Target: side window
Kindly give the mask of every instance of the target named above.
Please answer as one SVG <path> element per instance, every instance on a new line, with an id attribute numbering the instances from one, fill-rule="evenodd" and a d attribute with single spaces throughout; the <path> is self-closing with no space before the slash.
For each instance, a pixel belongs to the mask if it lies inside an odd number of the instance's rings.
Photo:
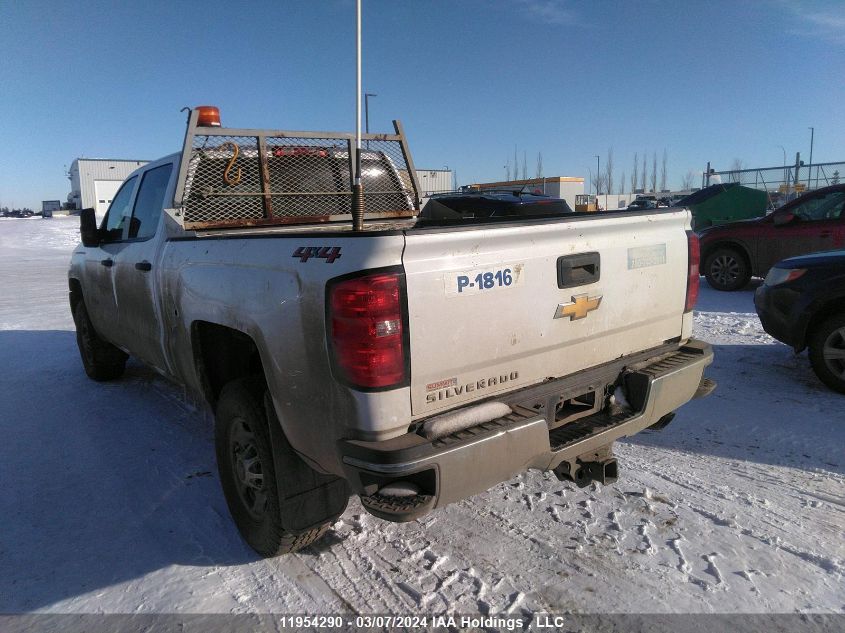
<path id="1" fill-rule="evenodd" d="M 791 212 L 797 217 L 805 221 L 817 221 L 833 219 L 838 219 L 842 217 L 843 205 L 845 205 L 845 192 L 831 192 L 822 196 L 817 196 L 795 207 Z"/>
<path id="2" fill-rule="evenodd" d="M 103 242 L 110 242 L 118 241 L 122 239 L 123 229 L 130 215 L 131 210 L 130 205 L 132 195 L 137 179 L 136 175 L 123 183 L 114 198 L 107 212 L 100 229 L 104 229 Z"/>
<path id="3" fill-rule="evenodd" d="M 172 170 L 172 165 L 168 164 L 150 170 L 144 173 L 136 199 L 133 213 L 129 226 L 128 238 L 148 238 L 155 234 L 164 201 L 165 191 L 169 182 Z"/>

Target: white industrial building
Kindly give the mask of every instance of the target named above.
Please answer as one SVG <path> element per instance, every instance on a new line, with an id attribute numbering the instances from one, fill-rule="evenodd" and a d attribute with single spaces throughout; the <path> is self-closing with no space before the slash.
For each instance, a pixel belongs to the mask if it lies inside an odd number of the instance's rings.
<path id="1" fill-rule="evenodd" d="M 132 171 L 150 162 L 141 160 L 119 160 L 79 158 L 73 161 L 68 174 L 71 184 L 71 191 L 67 199 L 69 205 L 77 209 L 94 208 L 98 219 L 104 216 L 114 196 L 121 184 Z"/>
<path id="2" fill-rule="evenodd" d="M 434 193 L 439 193 L 452 191 L 455 188 L 453 184 L 453 171 L 446 169 L 435 169 L 431 170 L 425 169 L 416 169 L 417 179 L 420 190 L 420 197 L 427 197 Z"/>

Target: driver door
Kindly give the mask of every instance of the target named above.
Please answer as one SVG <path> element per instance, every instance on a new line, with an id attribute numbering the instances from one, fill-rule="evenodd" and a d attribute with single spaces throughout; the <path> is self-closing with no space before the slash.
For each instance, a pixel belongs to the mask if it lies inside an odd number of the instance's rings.
<path id="1" fill-rule="evenodd" d="M 113 280 L 113 272 L 115 261 L 125 246 L 123 239 L 124 229 L 129 219 L 138 178 L 134 176 L 124 182 L 116 194 L 100 226 L 100 243 L 95 247 L 87 247 L 85 253 L 85 286 L 83 294 L 87 311 L 98 334 L 110 342 L 119 345 L 119 315 Z"/>
<path id="2" fill-rule="evenodd" d="M 173 170 L 173 163 L 167 163 L 144 171 L 133 203 L 131 217 L 124 235 L 123 246 L 114 259 L 113 275 L 115 296 L 119 310 L 119 341 L 138 358 L 162 371 L 168 370 L 163 350 L 163 337 L 157 299 L 157 284 L 159 269 L 158 253 L 161 245 L 163 231 L 160 226 L 163 206 Z"/>

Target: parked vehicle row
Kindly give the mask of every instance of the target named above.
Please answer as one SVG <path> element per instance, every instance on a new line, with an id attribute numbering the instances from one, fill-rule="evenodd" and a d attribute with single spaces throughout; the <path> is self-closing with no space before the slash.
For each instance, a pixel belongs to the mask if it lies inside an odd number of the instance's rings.
<path id="1" fill-rule="evenodd" d="M 790 258 L 780 262 L 770 269 L 763 284 L 756 290 L 754 299 L 757 312 L 765 331 L 778 340 L 793 347 L 797 354 L 808 347 L 811 365 L 818 378 L 833 390 L 845 393 L 845 249 Z"/>
<path id="2" fill-rule="evenodd" d="M 719 291 L 734 291 L 745 287 L 753 276 L 765 277 L 764 283 L 755 292 L 754 303 L 763 327 L 772 337 L 793 347 L 797 354 L 808 348 L 811 365 L 818 378 L 831 389 L 845 393 L 845 250 L 834 250 L 845 248 L 845 185 L 833 185 L 801 196 L 763 217 L 711 227 L 700 231 L 703 272 L 710 286 Z"/>
<path id="3" fill-rule="evenodd" d="M 706 228 L 699 232 L 702 252 L 703 272 L 711 286 L 716 290 L 731 291 L 746 287 L 752 276 L 763 277 L 776 262 L 789 257 L 845 247 L 845 185 L 833 185 L 807 194 L 790 202 L 764 217 Z"/>

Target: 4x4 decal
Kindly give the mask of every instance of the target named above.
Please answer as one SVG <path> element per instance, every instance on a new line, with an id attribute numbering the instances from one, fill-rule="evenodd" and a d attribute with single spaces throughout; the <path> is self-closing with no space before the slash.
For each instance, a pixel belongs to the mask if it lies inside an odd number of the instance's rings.
<path id="1" fill-rule="evenodd" d="M 341 257 L 341 247 L 298 247 L 291 257 L 298 257 L 302 263 L 306 262 L 311 258 L 321 258 L 326 260 L 325 263 L 332 263 Z"/>

